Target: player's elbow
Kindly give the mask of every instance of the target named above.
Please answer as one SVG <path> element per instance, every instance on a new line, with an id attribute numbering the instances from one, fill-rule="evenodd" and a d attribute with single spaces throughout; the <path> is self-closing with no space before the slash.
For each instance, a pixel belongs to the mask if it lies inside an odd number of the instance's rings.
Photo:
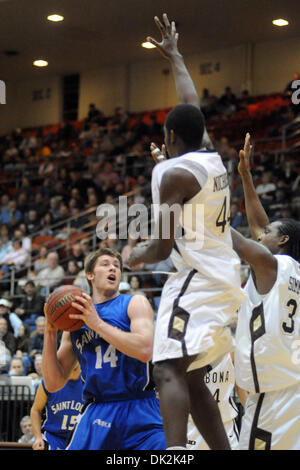
<path id="1" fill-rule="evenodd" d="M 151 361 L 152 357 L 153 350 L 152 345 L 150 346 L 145 345 L 139 352 L 139 360 L 142 362 L 146 363 L 150 361 Z"/>

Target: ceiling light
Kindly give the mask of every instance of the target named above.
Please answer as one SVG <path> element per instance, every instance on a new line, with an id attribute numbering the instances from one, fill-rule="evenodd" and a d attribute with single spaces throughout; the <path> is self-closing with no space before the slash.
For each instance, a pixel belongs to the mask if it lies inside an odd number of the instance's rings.
<path id="1" fill-rule="evenodd" d="M 142 48 L 143 47 L 147 49 L 151 49 L 156 47 L 155 45 L 150 42 L 146 41 L 148 42 L 143 42 L 142 44 Z"/>
<path id="2" fill-rule="evenodd" d="M 290 23 L 286 20 L 282 19 L 275 19 L 277 20 L 273 20 L 272 23 L 277 26 L 285 26 L 289 24 Z"/>
<path id="3" fill-rule="evenodd" d="M 47 18 L 47 20 L 54 22 L 59 22 L 64 20 L 64 17 L 60 15 L 56 14 L 52 14 L 54 15 L 49 15 Z"/>
<path id="4" fill-rule="evenodd" d="M 34 66 L 39 67 L 43 67 L 48 66 L 48 62 L 44 60 L 40 59 L 39 60 L 35 60 L 33 63 Z"/>

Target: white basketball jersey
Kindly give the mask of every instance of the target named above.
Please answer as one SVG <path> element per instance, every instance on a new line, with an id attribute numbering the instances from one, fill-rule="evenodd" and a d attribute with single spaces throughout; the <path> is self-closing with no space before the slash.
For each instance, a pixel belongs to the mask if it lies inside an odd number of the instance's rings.
<path id="1" fill-rule="evenodd" d="M 251 275 L 245 287 L 248 297 L 242 305 L 238 315 L 238 322 L 236 332 L 235 368 L 237 385 L 251 393 L 261 393 L 283 389 L 300 382 L 300 359 L 299 355 L 300 341 L 300 316 L 299 312 L 300 298 L 300 264 L 290 257 L 285 255 L 276 255 L 277 263 L 277 279 L 271 291 L 265 295 L 260 295 L 257 291 Z"/>
<path id="2" fill-rule="evenodd" d="M 180 238 L 176 237 L 175 249 L 172 250 L 171 258 L 178 271 L 185 269 L 195 269 L 206 279 L 211 280 L 211 288 L 223 296 L 226 290 L 227 295 L 236 301 L 236 308 L 238 308 L 241 302 L 245 298 L 241 288 L 240 273 L 240 261 L 232 246 L 232 240 L 230 230 L 230 194 L 227 173 L 220 156 L 215 152 L 200 151 L 185 154 L 179 157 L 169 159 L 157 165 L 154 169 L 152 175 L 152 195 L 154 207 L 154 220 L 158 221 L 160 198 L 160 185 L 165 172 L 172 168 L 181 168 L 192 173 L 199 183 L 201 190 L 189 201 L 184 204 L 180 212 L 178 227 L 179 231 L 184 231 L 184 235 Z"/>
<path id="3" fill-rule="evenodd" d="M 238 414 L 238 409 L 232 397 L 233 391 L 235 384 L 235 375 L 234 368 L 230 354 L 226 354 L 220 363 L 206 374 L 204 380 L 206 384 L 218 405 L 223 423 L 233 420 Z M 198 443 L 199 446 L 199 432 L 196 427 L 190 414 L 188 422 L 188 438 L 189 444 Z"/>

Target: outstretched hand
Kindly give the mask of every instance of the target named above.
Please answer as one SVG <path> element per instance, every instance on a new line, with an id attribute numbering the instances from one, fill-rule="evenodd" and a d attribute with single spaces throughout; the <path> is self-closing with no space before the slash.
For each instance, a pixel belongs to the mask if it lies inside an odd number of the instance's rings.
<path id="1" fill-rule="evenodd" d="M 154 17 L 154 20 L 158 28 L 161 33 L 162 39 L 160 43 L 151 37 L 147 37 L 147 41 L 150 42 L 157 47 L 160 52 L 165 58 L 169 59 L 174 53 L 178 53 L 177 43 L 179 35 L 176 30 L 175 22 L 173 20 L 170 24 L 167 14 L 163 14 L 163 24 L 157 16 Z"/>
<path id="2" fill-rule="evenodd" d="M 250 164 L 252 150 L 253 146 L 250 143 L 250 135 L 251 134 L 247 133 L 245 139 L 244 147 L 239 153 L 239 160 L 238 169 L 239 173 L 241 176 L 246 173 L 250 172 L 251 168 L 251 162 Z"/>
<path id="3" fill-rule="evenodd" d="M 166 152 L 166 148 L 164 144 L 162 146 L 161 151 L 159 148 L 156 144 L 152 142 L 150 145 L 150 149 L 151 155 L 155 163 L 159 163 L 167 159 Z"/>

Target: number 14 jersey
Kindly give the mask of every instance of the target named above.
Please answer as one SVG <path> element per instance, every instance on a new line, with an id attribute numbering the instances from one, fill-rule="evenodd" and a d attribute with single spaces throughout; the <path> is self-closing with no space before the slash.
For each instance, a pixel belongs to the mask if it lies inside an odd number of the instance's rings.
<path id="1" fill-rule="evenodd" d="M 300 298 L 300 264 L 288 255 L 276 255 L 277 263 L 277 279 L 269 293 L 262 295 L 258 293 L 252 277 L 250 277 L 245 287 L 248 298 L 243 304 L 239 312 L 236 333 L 235 368 L 237 385 L 251 393 L 260 393 L 279 390 L 300 382 L 300 316 L 299 312 Z"/>
<path id="2" fill-rule="evenodd" d="M 94 331 L 85 326 L 80 329 L 70 333 L 72 343 L 80 364 L 84 381 L 83 394 L 85 400 L 89 400 L 93 399 L 97 402 L 108 402 L 141 398 L 156 397 L 150 377 L 149 363 L 144 363 L 134 358 L 127 356 L 108 343 Z M 120 295 L 108 301 L 94 305 L 101 319 L 111 325 L 118 328 L 123 331 L 130 332 L 130 320 L 128 316 L 127 311 L 132 295 Z"/>

